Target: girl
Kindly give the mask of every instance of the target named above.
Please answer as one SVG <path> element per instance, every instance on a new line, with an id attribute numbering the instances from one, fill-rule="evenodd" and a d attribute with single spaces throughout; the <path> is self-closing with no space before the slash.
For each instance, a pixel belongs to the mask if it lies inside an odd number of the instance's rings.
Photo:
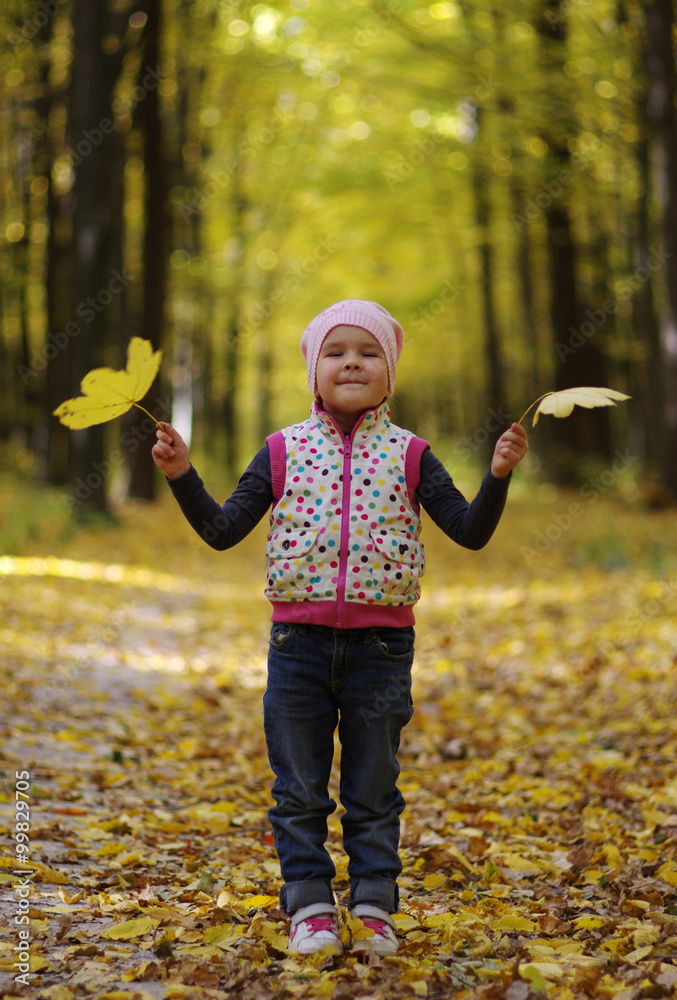
<path id="1" fill-rule="evenodd" d="M 291 920 L 289 949 L 304 955 L 325 948 L 342 951 L 332 885 L 335 869 L 326 848 L 327 818 L 337 806 L 327 793 L 337 724 L 341 746 L 340 799 L 345 811 L 342 824 L 350 884 L 348 909 L 374 933 L 353 946 L 389 956 L 398 950 L 392 914 L 398 910 L 399 818 L 405 804 L 397 785 L 400 732 L 412 716 L 411 676 L 414 648 L 414 613 L 424 567 L 420 507 L 459 545 L 478 550 L 490 540 L 503 511 L 511 472 L 528 448 L 525 430 L 515 422 L 498 440 L 489 469 L 474 500 L 468 504 L 425 441 L 391 423 L 388 403 L 403 342 L 402 326 L 379 304 L 362 300 L 342 300 L 312 319 L 300 340 L 314 401 L 309 419 L 272 434 L 242 476 L 233 495 L 221 506 L 207 494 L 179 434 L 167 423 L 159 424 L 153 456 L 192 527 L 213 547 L 222 551 L 240 541 L 272 507 L 266 553 L 266 593 L 273 607 L 263 725 L 275 780 L 272 791 L 276 803 L 269 812 L 284 883 L 279 902 Z"/>

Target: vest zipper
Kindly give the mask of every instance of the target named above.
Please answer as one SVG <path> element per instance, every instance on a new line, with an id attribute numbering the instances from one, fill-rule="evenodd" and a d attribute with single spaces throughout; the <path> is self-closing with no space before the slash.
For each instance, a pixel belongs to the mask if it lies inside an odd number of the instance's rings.
<path id="1" fill-rule="evenodd" d="M 346 598 L 345 594 L 347 573 L 348 551 L 350 532 L 350 485 L 353 437 L 355 427 L 350 435 L 344 435 L 344 446 L 342 492 L 339 568 L 337 588 L 336 628 L 342 628 L 345 611 Z"/>

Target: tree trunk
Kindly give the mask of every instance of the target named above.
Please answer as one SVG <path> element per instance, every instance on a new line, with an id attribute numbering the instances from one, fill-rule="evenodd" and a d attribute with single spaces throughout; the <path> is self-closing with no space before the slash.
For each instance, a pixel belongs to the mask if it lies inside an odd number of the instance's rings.
<path id="1" fill-rule="evenodd" d="M 239 337 L 241 317 L 241 296 L 243 261 L 245 242 L 244 220 L 247 204 L 241 186 L 241 165 L 238 164 L 232 175 L 231 193 L 231 216 L 232 220 L 231 237 L 238 245 L 237 259 L 233 262 L 230 301 L 226 332 L 225 359 L 226 384 L 222 404 L 223 424 L 226 454 L 225 463 L 229 476 L 234 478 L 238 470 L 238 437 L 236 399 L 239 374 Z"/>
<path id="2" fill-rule="evenodd" d="M 531 243 L 530 236 L 524 213 L 523 194 L 515 181 L 511 185 L 511 196 L 513 212 L 513 219 L 521 220 L 517 235 L 517 261 L 516 261 L 523 342 L 529 358 L 529 370 L 525 384 L 526 394 L 531 400 L 543 393 L 538 346 L 537 325 L 535 311 L 532 276 Z"/>
<path id="3" fill-rule="evenodd" d="M 481 270 L 480 279 L 484 325 L 484 349 L 486 368 L 486 387 L 485 394 L 487 411 L 500 412 L 500 408 L 507 406 L 504 383 L 500 339 L 494 304 L 494 263 L 489 224 L 488 180 L 482 163 L 479 161 L 474 164 L 473 177 L 476 222 L 480 235 L 480 245 L 479 249 Z M 489 442 L 492 448 L 494 442 Z"/>
<path id="4" fill-rule="evenodd" d="M 69 395 L 78 395 L 80 382 L 86 372 L 105 363 L 107 347 L 115 342 L 111 334 L 125 284 L 123 276 L 113 267 L 121 252 L 114 242 L 120 227 L 115 225 L 110 195 L 116 183 L 115 170 L 120 168 L 116 148 L 119 139 L 113 128 L 111 96 L 120 60 L 102 56 L 102 39 L 111 31 L 104 5 L 86 0 L 74 0 L 73 9 L 74 58 L 71 97 L 70 137 L 75 173 L 73 192 L 75 202 L 72 252 L 74 281 L 71 315 L 79 328 L 69 343 Z M 70 433 L 70 472 L 75 487 L 74 512 L 80 516 L 95 513 L 107 513 L 106 485 L 111 471 L 104 461 L 104 437 L 102 425 Z"/>
<path id="5" fill-rule="evenodd" d="M 558 88 L 564 78 L 563 68 L 566 57 L 566 0 L 546 0 L 537 27 L 543 41 L 543 69 L 549 93 L 551 82 L 554 96 L 550 112 L 551 127 L 543 134 L 550 150 L 549 174 L 541 192 L 545 205 L 550 281 L 550 312 L 555 362 L 555 391 L 584 385 L 606 386 L 605 358 L 593 339 L 586 337 L 586 321 L 595 333 L 596 327 L 580 308 L 576 277 L 577 257 L 568 207 L 564 201 L 564 177 L 571 177 L 571 157 L 566 141 L 566 115 L 568 105 L 565 97 L 558 95 Z M 552 453 L 546 461 L 550 473 L 561 485 L 578 486 L 576 466 L 579 457 L 586 453 L 595 452 L 606 457 L 608 453 L 609 427 L 606 411 L 591 414 L 576 408 L 568 419 L 554 421 L 551 429 Z"/>
<path id="6" fill-rule="evenodd" d="M 155 349 L 162 347 L 166 296 L 166 267 L 168 242 L 167 192 L 167 167 L 164 149 L 158 90 L 162 8 L 162 0 L 146 0 L 144 8 L 148 16 L 145 32 L 144 58 L 139 83 L 145 94 L 138 106 L 138 118 L 144 131 L 145 235 L 143 251 L 143 295 L 142 336 L 150 341 Z M 151 450 L 155 437 L 149 418 L 137 411 L 129 415 L 126 430 L 138 444 L 127 451 L 129 470 L 128 495 L 150 500 L 155 496 L 155 478 Z M 160 419 L 170 420 L 170 400 L 164 398 L 147 408 Z M 170 394 L 165 387 L 160 394 Z M 157 382 L 153 390 L 158 396 Z"/>
<path id="7" fill-rule="evenodd" d="M 633 297 L 633 325 L 639 340 L 646 345 L 646 360 L 634 366 L 638 385 L 639 403 L 642 413 L 644 429 L 644 453 L 647 464 L 654 474 L 659 472 L 663 449 L 664 426 L 663 419 L 665 405 L 661 356 L 661 344 L 659 324 L 655 304 L 653 275 L 649 268 L 651 247 L 650 228 L 650 195 L 652 187 L 649 141 L 646 131 L 646 105 L 641 106 L 639 112 L 641 136 L 636 148 L 636 154 L 640 179 L 637 212 L 637 229 L 634 264 L 636 271 L 649 277 L 639 285 Z"/>
<path id="8" fill-rule="evenodd" d="M 649 47 L 647 66 L 649 78 L 648 115 L 652 128 L 654 175 L 658 177 L 658 197 L 662 212 L 662 226 L 666 295 L 665 310 L 660 322 L 661 361 L 663 374 L 664 414 L 664 428 L 661 466 L 663 483 L 673 496 L 677 498 L 677 113 L 675 107 L 677 92 L 677 76 L 675 69 L 672 42 L 674 31 L 674 16 L 672 0 L 653 0 L 644 4 Z"/>

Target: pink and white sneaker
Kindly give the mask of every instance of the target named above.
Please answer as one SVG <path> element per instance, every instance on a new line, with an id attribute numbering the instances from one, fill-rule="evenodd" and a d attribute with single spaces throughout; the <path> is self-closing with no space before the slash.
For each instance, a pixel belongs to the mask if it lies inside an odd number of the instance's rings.
<path id="1" fill-rule="evenodd" d="M 370 904 L 357 904 L 350 912 L 350 916 L 361 919 L 365 927 L 374 931 L 373 936 L 358 939 L 351 946 L 352 951 L 370 952 L 380 956 L 394 955 L 398 949 L 398 941 L 395 934 L 396 926 L 392 918 L 385 910 Z"/>
<path id="2" fill-rule="evenodd" d="M 338 933 L 338 913 L 335 907 L 326 903 L 316 903 L 301 908 L 293 914 L 290 929 L 288 951 L 304 955 L 314 953 L 326 948 L 340 954 L 343 950 L 343 946 Z"/>

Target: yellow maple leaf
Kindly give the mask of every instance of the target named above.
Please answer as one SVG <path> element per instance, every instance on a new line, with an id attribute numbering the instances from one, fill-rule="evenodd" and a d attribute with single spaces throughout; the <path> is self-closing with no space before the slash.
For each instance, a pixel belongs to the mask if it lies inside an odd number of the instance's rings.
<path id="1" fill-rule="evenodd" d="M 548 414 L 561 418 L 569 416 L 576 405 L 587 408 L 615 406 L 617 401 L 627 400 L 631 397 L 616 390 L 602 387 L 574 387 L 556 392 L 548 392 L 531 404 L 520 419 L 519 424 L 533 407 L 537 405 L 533 420 L 533 426 L 535 426 L 541 413 Z"/>
<path id="2" fill-rule="evenodd" d="M 101 933 L 101 936 L 114 940 L 130 940 L 134 938 L 142 936 L 157 926 L 160 922 L 147 917 L 143 917 L 124 921 L 116 924 Z"/>
<path id="3" fill-rule="evenodd" d="M 129 343 L 126 369 L 119 371 L 106 367 L 94 369 L 83 377 L 80 387 L 83 395 L 66 401 L 53 412 L 64 425 L 72 429 L 81 429 L 111 420 L 127 412 L 132 406 L 136 406 L 153 419 L 152 415 L 138 403 L 147 393 L 157 374 L 161 362 L 162 350 L 154 351 L 150 341 L 135 336 Z"/>

